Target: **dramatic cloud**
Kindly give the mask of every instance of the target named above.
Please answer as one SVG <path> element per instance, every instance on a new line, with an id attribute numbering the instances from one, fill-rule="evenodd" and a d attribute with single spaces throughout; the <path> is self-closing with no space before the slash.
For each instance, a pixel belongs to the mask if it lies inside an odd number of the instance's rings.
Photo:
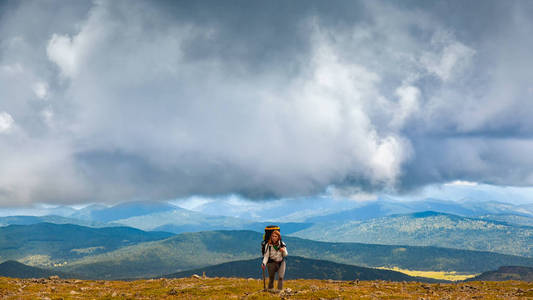
<path id="1" fill-rule="evenodd" d="M 204 1 L 196 2 L 103 1 L 66 3 L 38 1 L 0 4 L 0 205 L 24 205 L 37 202 L 58 203 L 113 202 L 137 199 L 166 199 L 196 195 L 219 195 L 236 194 L 251 198 L 314 195 L 333 187 L 340 195 L 355 189 L 361 194 L 375 190 L 401 191 L 426 184 L 458 180 L 510 185 L 529 185 L 533 183 L 533 160 L 527 155 L 533 148 L 532 62 L 528 50 L 533 46 L 532 5 L 524 1 L 507 4 L 486 2 L 463 8 L 459 1 L 446 6 L 416 2 L 339 2 L 333 5 L 317 1 L 278 1 L 261 3 Z"/>

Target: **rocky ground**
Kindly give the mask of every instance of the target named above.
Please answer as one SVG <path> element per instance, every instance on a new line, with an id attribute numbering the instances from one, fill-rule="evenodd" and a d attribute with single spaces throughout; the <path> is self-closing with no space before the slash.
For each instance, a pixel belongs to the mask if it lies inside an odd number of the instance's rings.
<path id="1" fill-rule="evenodd" d="M 533 299 L 533 282 L 508 281 L 502 282 L 476 282 L 445 284 L 430 284 L 411 282 L 310 280 L 289 280 L 285 282 L 285 289 L 280 292 L 273 292 L 263 291 L 263 281 L 255 279 L 221 278 L 204 278 L 200 276 L 194 276 L 190 278 L 176 279 L 160 279 L 129 281 L 98 281 L 63 279 L 52 277 L 48 279 L 17 279 L 0 277 L 0 299 L 184 299 L 318 299 Z"/>

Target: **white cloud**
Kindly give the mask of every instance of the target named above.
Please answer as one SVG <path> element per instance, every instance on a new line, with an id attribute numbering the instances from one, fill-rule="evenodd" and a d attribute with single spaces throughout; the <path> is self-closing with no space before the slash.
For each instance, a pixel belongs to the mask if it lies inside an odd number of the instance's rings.
<path id="1" fill-rule="evenodd" d="M 409 158 L 411 150 L 408 143 L 394 136 L 390 136 L 380 140 L 376 145 L 372 155 L 369 160 L 372 167 L 372 179 L 379 182 L 384 181 L 388 183 L 394 183 L 401 171 L 401 167 L 402 163 Z M 394 186 L 393 184 L 389 184 L 389 186 Z"/>
<path id="2" fill-rule="evenodd" d="M 0 114 L 0 134 L 9 132 L 12 127 L 13 127 L 14 121 L 14 120 L 10 114 L 4 111 L 1 111 Z"/>
<path id="3" fill-rule="evenodd" d="M 2 65 L 0 69 L 4 72 L 10 74 L 24 73 L 23 72 L 23 68 L 21 64 L 17 63 L 14 64 Z"/>
<path id="4" fill-rule="evenodd" d="M 394 113 L 393 118 L 390 125 L 394 128 L 401 128 L 408 119 L 420 111 L 420 91 L 417 87 L 409 85 L 404 85 L 397 88 L 395 92 L 396 95 L 399 99 L 397 107 Z"/>
<path id="5" fill-rule="evenodd" d="M 433 36 L 431 44 L 441 50 L 437 52 L 425 52 L 420 61 L 428 71 L 434 74 L 443 81 L 451 80 L 455 74 L 457 74 L 469 64 L 473 55 L 476 53 L 475 50 L 454 39 L 449 33 L 438 32 Z"/>
<path id="6" fill-rule="evenodd" d="M 38 82 L 34 84 L 33 89 L 34 92 L 36 96 L 40 99 L 46 99 L 48 96 L 48 84 L 45 82 Z"/>
<path id="7" fill-rule="evenodd" d="M 476 182 L 466 181 L 460 180 L 456 180 L 448 183 L 443 184 L 445 185 L 454 186 L 476 186 L 479 184 Z"/>
<path id="8" fill-rule="evenodd" d="M 74 76 L 77 70 L 77 55 L 73 40 L 69 36 L 63 35 L 53 34 L 48 44 L 47 49 L 47 53 L 50 60 L 54 62 L 60 67 L 61 71 L 64 76 L 70 77 Z"/>
<path id="9" fill-rule="evenodd" d="M 498 23 L 500 30 L 472 28 L 462 11 L 451 21 L 430 5 L 414 9 L 405 3 L 349 3 L 358 9 L 342 9 L 335 4 L 319 11 L 295 1 L 292 14 L 276 14 L 268 25 L 257 15 L 265 10 L 253 5 L 245 10 L 229 10 L 226 16 L 203 2 L 196 8 L 185 6 L 176 10 L 164 3 L 99 1 L 87 5 L 59 3 L 56 7 L 75 6 L 76 14 L 58 12 L 55 22 L 21 23 L 24 19 L 49 20 L 49 10 L 40 10 L 38 1 L 14 7 L 1 21 L 0 108 L 17 117 L 17 124 L 4 117 L 3 128 L 17 128 L 17 134 L 1 135 L 2 166 L 17 167 L 9 161 L 19 162 L 27 169 L 18 176 L 0 178 L 0 190 L 30 202 L 35 195 L 62 201 L 92 201 L 186 197 L 195 194 L 210 196 L 235 193 L 255 197 L 308 195 L 322 192 L 329 185 L 358 185 L 370 190 L 457 180 L 523 185 L 530 182 L 533 163 L 528 157 L 530 135 L 533 131 L 531 98 L 531 60 L 525 50 L 532 43 L 527 33 L 529 18 L 515 18 L 521 25 Z M 48 149 L 42 161 L 31 154 L 36 148 Z M 60 186 L 66 183 L 73 188 L 61 194 Z M 510 142 L 507 133 L 524 142 Z M 62 176 L 48 176 L 58 170 L 65 170 Z M 521 44 L 511 49 L 502 45 Z M 19 195 L 13 191 L 27 191 Z"/>
<path id="10" fill-rule="evenodd" d="M 54 125 L 54 112 L 51 108 L 47 108 L 43 110 L 42 109 L 41 114 L 43 120 L 49 127 L 53 127 Z"/>

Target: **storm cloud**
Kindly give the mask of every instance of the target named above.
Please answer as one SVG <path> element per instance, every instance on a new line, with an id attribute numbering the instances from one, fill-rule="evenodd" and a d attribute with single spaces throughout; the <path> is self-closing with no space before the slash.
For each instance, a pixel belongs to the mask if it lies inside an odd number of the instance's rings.
<path id="1" fill-rule="evenodd" d="M 323 192 L 327 188 L 402 191 L 434 183 L 464 180 L 501 185 L 525 186 L 533 184 L 533 102 L 533 40 L 532 3 L 526 2 L 457 1 L 444 3 L 375 1 L 340 1 L 332 4 L 320 1 L 271 1 L 260 3 L 245 1 L 96 1 L 92 2 L 10 1 L 0 3 L 0 205 L 26 205 L 38 202 L 55 203 L 114 202 L 138 199 L 167 199 L 197 195 L 237 194 L 256 199 L 312 195 Z"/>

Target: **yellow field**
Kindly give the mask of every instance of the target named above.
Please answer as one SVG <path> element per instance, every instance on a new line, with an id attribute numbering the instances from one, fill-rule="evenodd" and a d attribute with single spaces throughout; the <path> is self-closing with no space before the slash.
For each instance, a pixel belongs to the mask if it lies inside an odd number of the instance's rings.
<path id="1" fill-rule="evenodd" d="M 396 267 L 390 268 L 380 267 L 380 269 L 390 270 L 400 272 L 406 274 L 410 276 L 423 277 L 429 278 L 446 280 L 453 281 L 460 281 L 477 276 L 478 274 L 458 274 L 454 271 L 450 272 L 440 271 L 422 271 L 403 269 Z"/>

